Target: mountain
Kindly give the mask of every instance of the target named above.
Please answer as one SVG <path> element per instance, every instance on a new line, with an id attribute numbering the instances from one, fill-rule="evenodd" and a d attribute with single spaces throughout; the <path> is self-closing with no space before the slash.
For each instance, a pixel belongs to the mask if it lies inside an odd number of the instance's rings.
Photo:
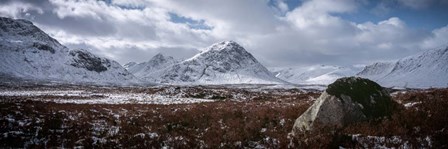
<path id="1" fill-rule="evenodd" d="M 234 41 L 226 41 L 218 43 L 212 45 L 193 57 L 160 70 L 155 70 L 151 75 L 143 77 L 144 80 L 152 81 L 160 83 L 183 84 L 284 84 L 286 82 L 277 78 L 262 65 L 248 52 L 244 48 Z"/>
<path id="2" fill-rule="evenodd" d="M 128 70 L 130 68 L 138 64 L 135 62 L 128 62 L 130 63 L 125 63 L 127 64 L 123 65 L 124 68 Z"/>
<path id="3" fill-rule="evenodd" d="M 140 81 L 115 61 L 96 56 L 88 51 L 83 49 L 70 50 L 51 37 L 34 25 L 30 21 L 18 19 L 17 20 L 8 18 L 0 17 L 0 59 L 0 75 L 5 78 L 14 78 L 18 80 L 53 82 L 81 84 L 82 83 L 108 85 L 106 84 L 121 85 L 137 83 Z"/>
<path id="4" fill-rule="evenodd" d="M 335 81 L 336 79 L 355 75 L 358 71 L 354 68 L 336 66 L 324 65 L 311 65 L 313 66 L 297 67 L 275 67 L 270 69 L 273 74 L 277 77 L 281 79 L 295 84 L 310 85 L 327 85 Z"/>
<path id="5" fill-rule="evenodd" d="M 361 72 L 356 75 L 367 78 L 376 81 L 383 86 L 388 87 L 422 88 L 439 87 L 448 87 L 448 47 L 440 49 L 426 51 L 418 55 L 407 57 L 394 62 L 381 62 L 366 66 Z"/>
<path id="6" fill-rule="evenodd" d="M 176 63 L 179 63 L 173 57 L 169 56 L 165 56 L 159 53 L 150 59 L 149 61 L 137 64 L 138 63 L 132 62 L 131 62 L 125 65 L 125 67 L 129 72 L 133 73 L 136 77 L 141 78 L 145 78 L 148 80 L 154 81 L 154 79 L 152 79 L 152 75 L 156 72 L 168 67 Z"/>

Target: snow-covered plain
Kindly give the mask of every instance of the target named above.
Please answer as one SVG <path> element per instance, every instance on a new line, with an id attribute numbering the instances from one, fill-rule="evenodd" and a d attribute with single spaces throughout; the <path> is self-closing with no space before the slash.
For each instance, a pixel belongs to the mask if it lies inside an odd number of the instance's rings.
<path id="1" fill-rule="evenodd" d="M 175 104 L 186 104 L 206 102 L 212 102 L 225 100 L 238 101 L 248 101 L 261 98 L 275 98 L 283 96 L 295 96 L 308 92 L 315 92 L 318 90 L 304 90 L 300 89 L 296 86 L 290 85 L 277 85 L 269 84 L 265 85 L 255 84 L 243 84 L 241 85 L 231 84 L 229 85 L 209 85 L 205 86 L 187 85 L 182 86 L 162 85 L 147 87 L 112 87 L 86 86 L 68 85 L 56 86 L 52 85 L 44 86 L 40 85 L 36 86 L 30 86 L 26 88 L 16 89 L 13 87 L 0 87 L 0 97 L 8 99 L 15 97 L 19 97 L 28 100 L 49 102 L 83 104 L 160 104 L 164 105 Z"/>
<path id="2" fill-rule="evenodd" d="M 173 96 L 157 94 L 137 93 L 133 93 L 129 92 L 125 93 L 104 93 L 92 92 L 84 90 L 72 90 L 50 91 L 44 91 L 16 90 L 12 91 L 0 90 L 0 96 L 7 97 L 17 96 L 26 97 L 34 97 L 30 100 L 39 101 L 50 102 L 63 103 L 86 104 L 161 104 L 165 105 L 174 104 L 201 103 L 199 102 L 213 102 L 214 100 L 195 98 L 184 98 L 177 96 Z M 51 96 L 51 98 L 47 97 Z"/>

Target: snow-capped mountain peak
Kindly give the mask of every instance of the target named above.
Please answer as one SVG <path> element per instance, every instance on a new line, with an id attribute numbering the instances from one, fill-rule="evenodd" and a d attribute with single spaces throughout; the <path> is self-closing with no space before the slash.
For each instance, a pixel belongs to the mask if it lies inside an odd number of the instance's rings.
<path id="1" fill-rule="evenodd" d="M 202 52 L 184 61 L 173 64 L 168 67 L 164 66 L 162 70 L 155 70 L 145 75 L 139 75 L 137 70 L 142 70 L 143 68 L 137 69 L 137 66 L 133 67 L 135 74 L 146 80 L 162 83 L 181 84 L 239 84 L 243 83 L 258 84 L 274 84 L 285 83 L 285 82 L 275 77 L 248 52 L 244 48 L 234 41 L 226 41 L 222 42 L 216 43 L 202 50 Z"/>
<path id="2" fill-rule="evenodd" d="M 202 59 L 199 57 L 207 57 L 209 60 L 217 58 L 224 58 L 228 60 L 231 59 L 239 60 L 240 59 L 248 58 L 258 63 L 258 61 L 240 45 L 237 43 L 233 41 L 224 41 L 222 42 L 216 43 L 204 49 L 198 54 L 187 60 L 188 61 L 198 59 Z M 223 55 L 229 55 L 229 57 L 216 57 Z M 222 59 L 216 59 L 219 60 L 224 60 Z"/>
<path id="3" fill-rule="evenodd" d="M 41 45 L 47 45 L 53 47 L 61 48 L 63 47 L 58 41 L 51 37 L 47 34 L 34 25 L 33 23 L 27 20 L 19 19 L 13 19 L 2 17 L 0 17 L 0 35 L 2 38 L 2 40 L 6 40 L 14 42 L 26 42 L 22 40 L 29 40 L 35 43 L 37 43 Z"/>
<path id="4" fill-rule="evenodd" d="M 231 41 L 224 41 L 217 43 L 214 44 L 205 49 L 204 52 L 206 52 L 212 50 L 220 51 L 225 50 L 244 50 L 244 48 L 237 43 L 233 41 L 229 40 Z"/>
<path id="5" fill-rule="evenodd" d="M 140 78 L 151 78 L 152 74 L 165 68 L 178 62 L 171 56 L 166 56 L 160 53 L 154 56 L 149 60 L 146 62 L 138 63 L 138 64 L 134 62 L 135 63 L 129 63 L 124 66 L 127 67 L 128 71 L 132 73 L 136 76 Z M 151 79 L 145 79 L 148 80 L 153 80 Z"/>
<path id="6" fill-rule="evenodd" d="M 166 63 L 172 63 L 177 61 L 171 56 L 166 56 L 160 53 L 157 54 L 148 61 L 148 63 L 152 64 L 154 66 L 162 65 Z"/>

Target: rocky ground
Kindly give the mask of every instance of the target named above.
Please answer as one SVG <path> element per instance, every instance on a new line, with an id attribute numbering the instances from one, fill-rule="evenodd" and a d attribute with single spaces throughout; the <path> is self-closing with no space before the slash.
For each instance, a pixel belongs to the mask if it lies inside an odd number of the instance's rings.
<path id="1" fill-rule="evenodd" d="M 238 87 L 218 86 L 164 86 L 145 88 L 137 87 L 119 88 L 115 87 L 67 86 L 52 87 L 48 86 L 1 86 L 0 91 L 0 147 L 22 147 L 29 148 L 40 147 L 129 148 L 167 147 L 182 148 L 257 148 L 318 147 L 440 147 L 447 147 L 446 138 L 448 138 L 448 111 L 444 108 L 448 106 L 448 89 L 396 91 L 392 93 L 392 97 L 403 106 L 388 119 L 357 123 L 344 128 L 330 132 L 320 132 L 316 134 L 294 138 L 290 135 L 295 119 L 307 109 L 321 93 L 316 91 L 303 91 L 292 88 L 280 88 L 269 86 L 242 86 Z"/>

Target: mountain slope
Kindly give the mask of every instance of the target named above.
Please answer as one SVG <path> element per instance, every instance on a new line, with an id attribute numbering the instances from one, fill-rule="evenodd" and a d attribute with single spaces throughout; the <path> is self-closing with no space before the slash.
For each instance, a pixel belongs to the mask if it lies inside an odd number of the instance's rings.
<path id="1" fill-rule="evenodd" d="M 24 80 L 56 82 L 67 83 L 73 83 L 77 84 L 81 83 L 96 84 L 109 84 L 120 85 L 137 83 L 139 80 L 130 73 L 126 71 L 123 67 L 116 62 L 105 58 L 98 57 L 87 51 L 82 49 L 70 50 L 51 37 L 28 21 L 24 20 L 17 20 L 0 17 L 0 57 L 3 61 L 0 61 L 0 72 L 1 76 L 6 76 Z"/>
<path id="2" fill-rule="evenodd" d="M 401 59 L 395 62 L 382 62 L 373 64 L 365 67 L 364 70 L 356 75 L 367 78 L 379 82 L 382 86 L 391 87 L 401 87 L 418 88 L 441 87 L 448 87 L 448 47 L 443 49 L 432 50 L 426 51 L 419 55 L 409 57 Z"/>
<path id="3" fill-rule="evenodd" d="M 277 78 L 263 66 L 249 53 L 245 49 L 235 42 L 231 41 L 226 41 L 224 42 L 216 43 L 191 58 L 161 70 L 155 72 L 149 76 L 143 77 L 143 79 L 156 82 L 163 83 L 186 84 L 284 84 L 285 82 Z"/>
<path id="4" fill-rule="evenodd" d="M 170 66 L 176 63 L 178 63 L 173 57 L 169 56 L 165 56 L 159 53 L 150 59 L 149 61 L 137 64 L 136 62 L 132 63 L 132 62 L 125 65 L 126 68 L 127 66 L 127 70 L 132 73 L 137 77 L 142 78 L 151 78 L 151 77 L 154 73 Z"/>
<path id="5" fill-rule="evenodd" d="M 335 81 L 336 79 L 344 77 L 351 76 L 355 75 L 357 71 L 353 68 L 335 66 L 323 65 L 312 65 L 314 66 L 298 67 L 283 67 L 271 68 L 271 70 L 275 75 L 277 77 L 281 79 L 295 84 L 318 85 L 327 85 Z"/>
<path id="6" fill-rule="evenodd" d="M 124 68 L 128 70 L 130 68 L 138 64 L 135 62 L 129 62 L 124 65 L 123 66 Z"/>

